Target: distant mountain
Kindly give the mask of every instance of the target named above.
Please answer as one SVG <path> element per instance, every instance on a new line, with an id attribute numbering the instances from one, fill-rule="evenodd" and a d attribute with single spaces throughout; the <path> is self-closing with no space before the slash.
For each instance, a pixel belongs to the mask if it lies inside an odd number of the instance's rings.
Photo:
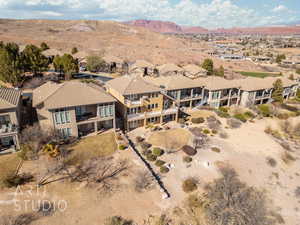
<path id="1" fill-rule="evenodd" d="M 283 35 L 296 34 L 300 34 L 300 26 L 295 26 L 300 23 L 300 21 L 292 24 L 284 25 L 277 25 L 262 27 L 245 27 L 225 28 L 221 28 L 209 30 L 205 28 L 198 26 L 181 26 L 173 22 L 166 21 L 148 20 L 134 20 L 132 21 L 124 22 L 125 24 L 135 26 L 142 27 L 156 32 L 163 33 L 193 34 L 214 33 L 237 34 L 258 34 Z"/>
<path id="2" fill-rule="evenodd" d="M 155 32 L 164 33 L 207 33 L 208 31 L 207 29 L 200 27 L 194 27 L 182 26 L 175 24 L 177 23 L 167 21 L 149 20 L 132 20 L 134 21 L 130 21 L 124 22 L 125 24 L 130 25 L 141 27 L 148 29 Z"/>

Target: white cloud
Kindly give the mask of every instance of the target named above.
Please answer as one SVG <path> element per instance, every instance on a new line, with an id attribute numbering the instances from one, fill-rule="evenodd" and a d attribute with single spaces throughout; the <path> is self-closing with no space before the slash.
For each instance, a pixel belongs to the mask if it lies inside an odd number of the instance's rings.
<path id="1" fill-rule="evenodd" d="M 289 10 L 286 6 L 282 5 L 279 5 L 275 7 L 271 10 L 274 12 L 280 12 L 289 11 Z"/>
<path id="2" fill-rule="evenodd" d="M 288 12 L 286 7 L 282 5 L 275 7 L 269 14 L 260 9 L 256 10 L 238 6 L 233 0 L 211 0 L 207 3 L 196 2 L 196 0 L 182 0 L 173 4 L 171 0 L 0 0 L 0 16 L 5 17 L 14 18 L 16 14 L 22 18 L 35 18 L 59 16 L 69 19 L 110 19 L 122 21 L 136 19 L 145 19 L 166 20 L 173 21 L 179 24 L 188 25 L 202 26 L 210 28 L 221 27 L 246 26 L 255 26 L 281 21 L 288 18 L 279 17 L 276 13 L 281 12 L 280 14 Z"/>
<path id="3" fill-rule="evenodd" d="M 60 17 L 64 15 L 64 14 L 58 12 L 48 11 L 42 11 L 41 10 L 40 15 L 54 17 Z"/>

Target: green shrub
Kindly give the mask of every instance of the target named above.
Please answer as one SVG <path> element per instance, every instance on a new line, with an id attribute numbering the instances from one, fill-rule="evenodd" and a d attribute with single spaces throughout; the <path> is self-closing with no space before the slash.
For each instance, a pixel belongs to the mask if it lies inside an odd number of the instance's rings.
<path id="1" fill-rule="evenodd" d="M 227 107 L 221 107 L 220 106 L 219 111 L 226 113 L 230 112 L 229 111 L 229 108 Z"/>
<path id="2" fill-rule="evenodd" d="M 250 111 L 248 111 L 244 113 L 245 117 L 250 118 L 251 118 L 251 119 L 255 117 L 255 115 Z"/>
<path id="3" fill-rule="evenodd" d="M 155 163 L 155 165 L 159 167 L 163 166 L 166 162 L 162 160 L 157 160 Z"/>
<path id="4" fill-rule="evenodd" d="M 158 157 L 152 154 L 148 154 L 146 157 L 148 161 L 152 161 L 152 162 L 156 161 L 157 158 Z"/>
<path id="5" fill-rule="evenodd" d="M 247 119 L 244 114 L 242 114 L 238 113 L 240 114 L 235 114 L 233 117 L 241 121 L 241 122 L 245 122 L 243 123 L 247 122 Z"/>
<path id="6" fill-rule="evenodd" d="M 203 132 L 205 134 L 210 134 L 210 130 L 208 129 L 204 129 Z"/>
<path id="7" fill-rule="evenodd" d="M 197 124 L 204 123 L 205 122 L 204 118 L 200 117 L 194 117 L 196 118 L 192 118 L 191 121 L 192 123 Z"/>
<path id="8" fill-rule="evenodd" d="M 119 144 L 119 148 L 118 146 L 119 150 L 124 150 L 128 147 L 122 144 L 120 146 Z"/>
<path id="9" fill-rule="evenodd" d="M 193 158 L 192 160 L 192 157 L 186 156 L 183 157 L 183 162 L 188 163 L 192 162 Z"/>
<path id="10" fill-rule="evenodd" d="M 230 114 L 226 112 L 220 111 L 216 111 L 217 115 L 220 117 L 225 118 L 229 118 L 230 116 Z"/>
<path id="11" fill-rule="evenodd" d="M 198 184 L 197 180 L 196 180 L 193 178 L 189 178 L 185 180 L 184 181 L 182 185 L 182 187 L 183 191 L 187 193 L 195 191 L 197 188 L 197 184 Z"/>
<path id="12" fill-rule="evenodd" d="M 260 115 L 262 115 L 264 117 L 270 117 L 272 116 L 272 112 L 269 105 L 264 104 L 262 105 L 258 105 L 257 107 L 259 111 Z"/>
<path id="13" fill-rule="evenodd" d="M 213 152 L 220 153 L 222 151 L 220 149 L 216 147 L 212 147 L 211 149 Z"/>
<path id="14" fill-rule="evenodd" d="M 160 167 L 160 172 L 163 173 L 168 173 L 169 172 L 169 168 L 165 166 L 161 166 L 163 167 Z"/>
<path id="15" fill-rule="evenodd" d="M 164 150 L 159 148 L 155 148 L 152 150 L 152 154 L 158 157 L 163 155 L 164 154 Z"/>

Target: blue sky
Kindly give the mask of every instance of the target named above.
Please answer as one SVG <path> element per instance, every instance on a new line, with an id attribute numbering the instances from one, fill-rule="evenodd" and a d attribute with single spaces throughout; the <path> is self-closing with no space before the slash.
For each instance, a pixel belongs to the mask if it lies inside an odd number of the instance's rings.
<path id="1" fill-rule="evenodd" d="M 6 18 L 29 19 L 72 19 L 111 20 L 124 21 L 136 19 L 147 19 L 172 21 L 182 25 L 199 26 L 210 28 L 245 26 L 258 26 L 287 23 L 296 21 L 300 21 L 300 0 L 0 0 L 0 18 Z"/>

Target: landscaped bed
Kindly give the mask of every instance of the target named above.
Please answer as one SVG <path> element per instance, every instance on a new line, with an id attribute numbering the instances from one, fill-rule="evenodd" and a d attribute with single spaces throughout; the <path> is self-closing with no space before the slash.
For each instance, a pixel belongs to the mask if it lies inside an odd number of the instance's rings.
<path id="1" fill-rule="evenodd" d="M 15 173 L 17 168 L 20 161 L 20 160 L 17 155 L 18 154 L 11 154 L 9 155 L 5 155 L 0 157 L 0 166 L 1 164 L 0 171 L 0 188 L 3 184 L 2 181 L 7 177 L 14 174 Z"/>
<path id="2" fill-rule="evenodd" d="M 150 143 L 154 146 L 158 146 L 163 148 L 164 149 L 168 149 L 177 150 L 181 148 L 188 143 L 191 137 L 191 136 L 190 132 L 183 129 L 177 128 L 179 129 L 174 129 L 165 131 L 161 131 L 153 133 L 149 138 L 148 141 Z"/>
<path id="3" fill-rule="evenodd" d="M 117 149 L 118 147 L 115 138 L 115 134 L 114 132 L 110 132 L 105 134 L 89 137 L 83 138 L 83 139 L 79 141 L 74 144 L 67 146 L 67 149 L 72 150 L 71 154 L 70 159 L 73 163 L 82 162 L 88 159 L 94 158 L 97 157 L 103 157 L 112 155 Z"/>

